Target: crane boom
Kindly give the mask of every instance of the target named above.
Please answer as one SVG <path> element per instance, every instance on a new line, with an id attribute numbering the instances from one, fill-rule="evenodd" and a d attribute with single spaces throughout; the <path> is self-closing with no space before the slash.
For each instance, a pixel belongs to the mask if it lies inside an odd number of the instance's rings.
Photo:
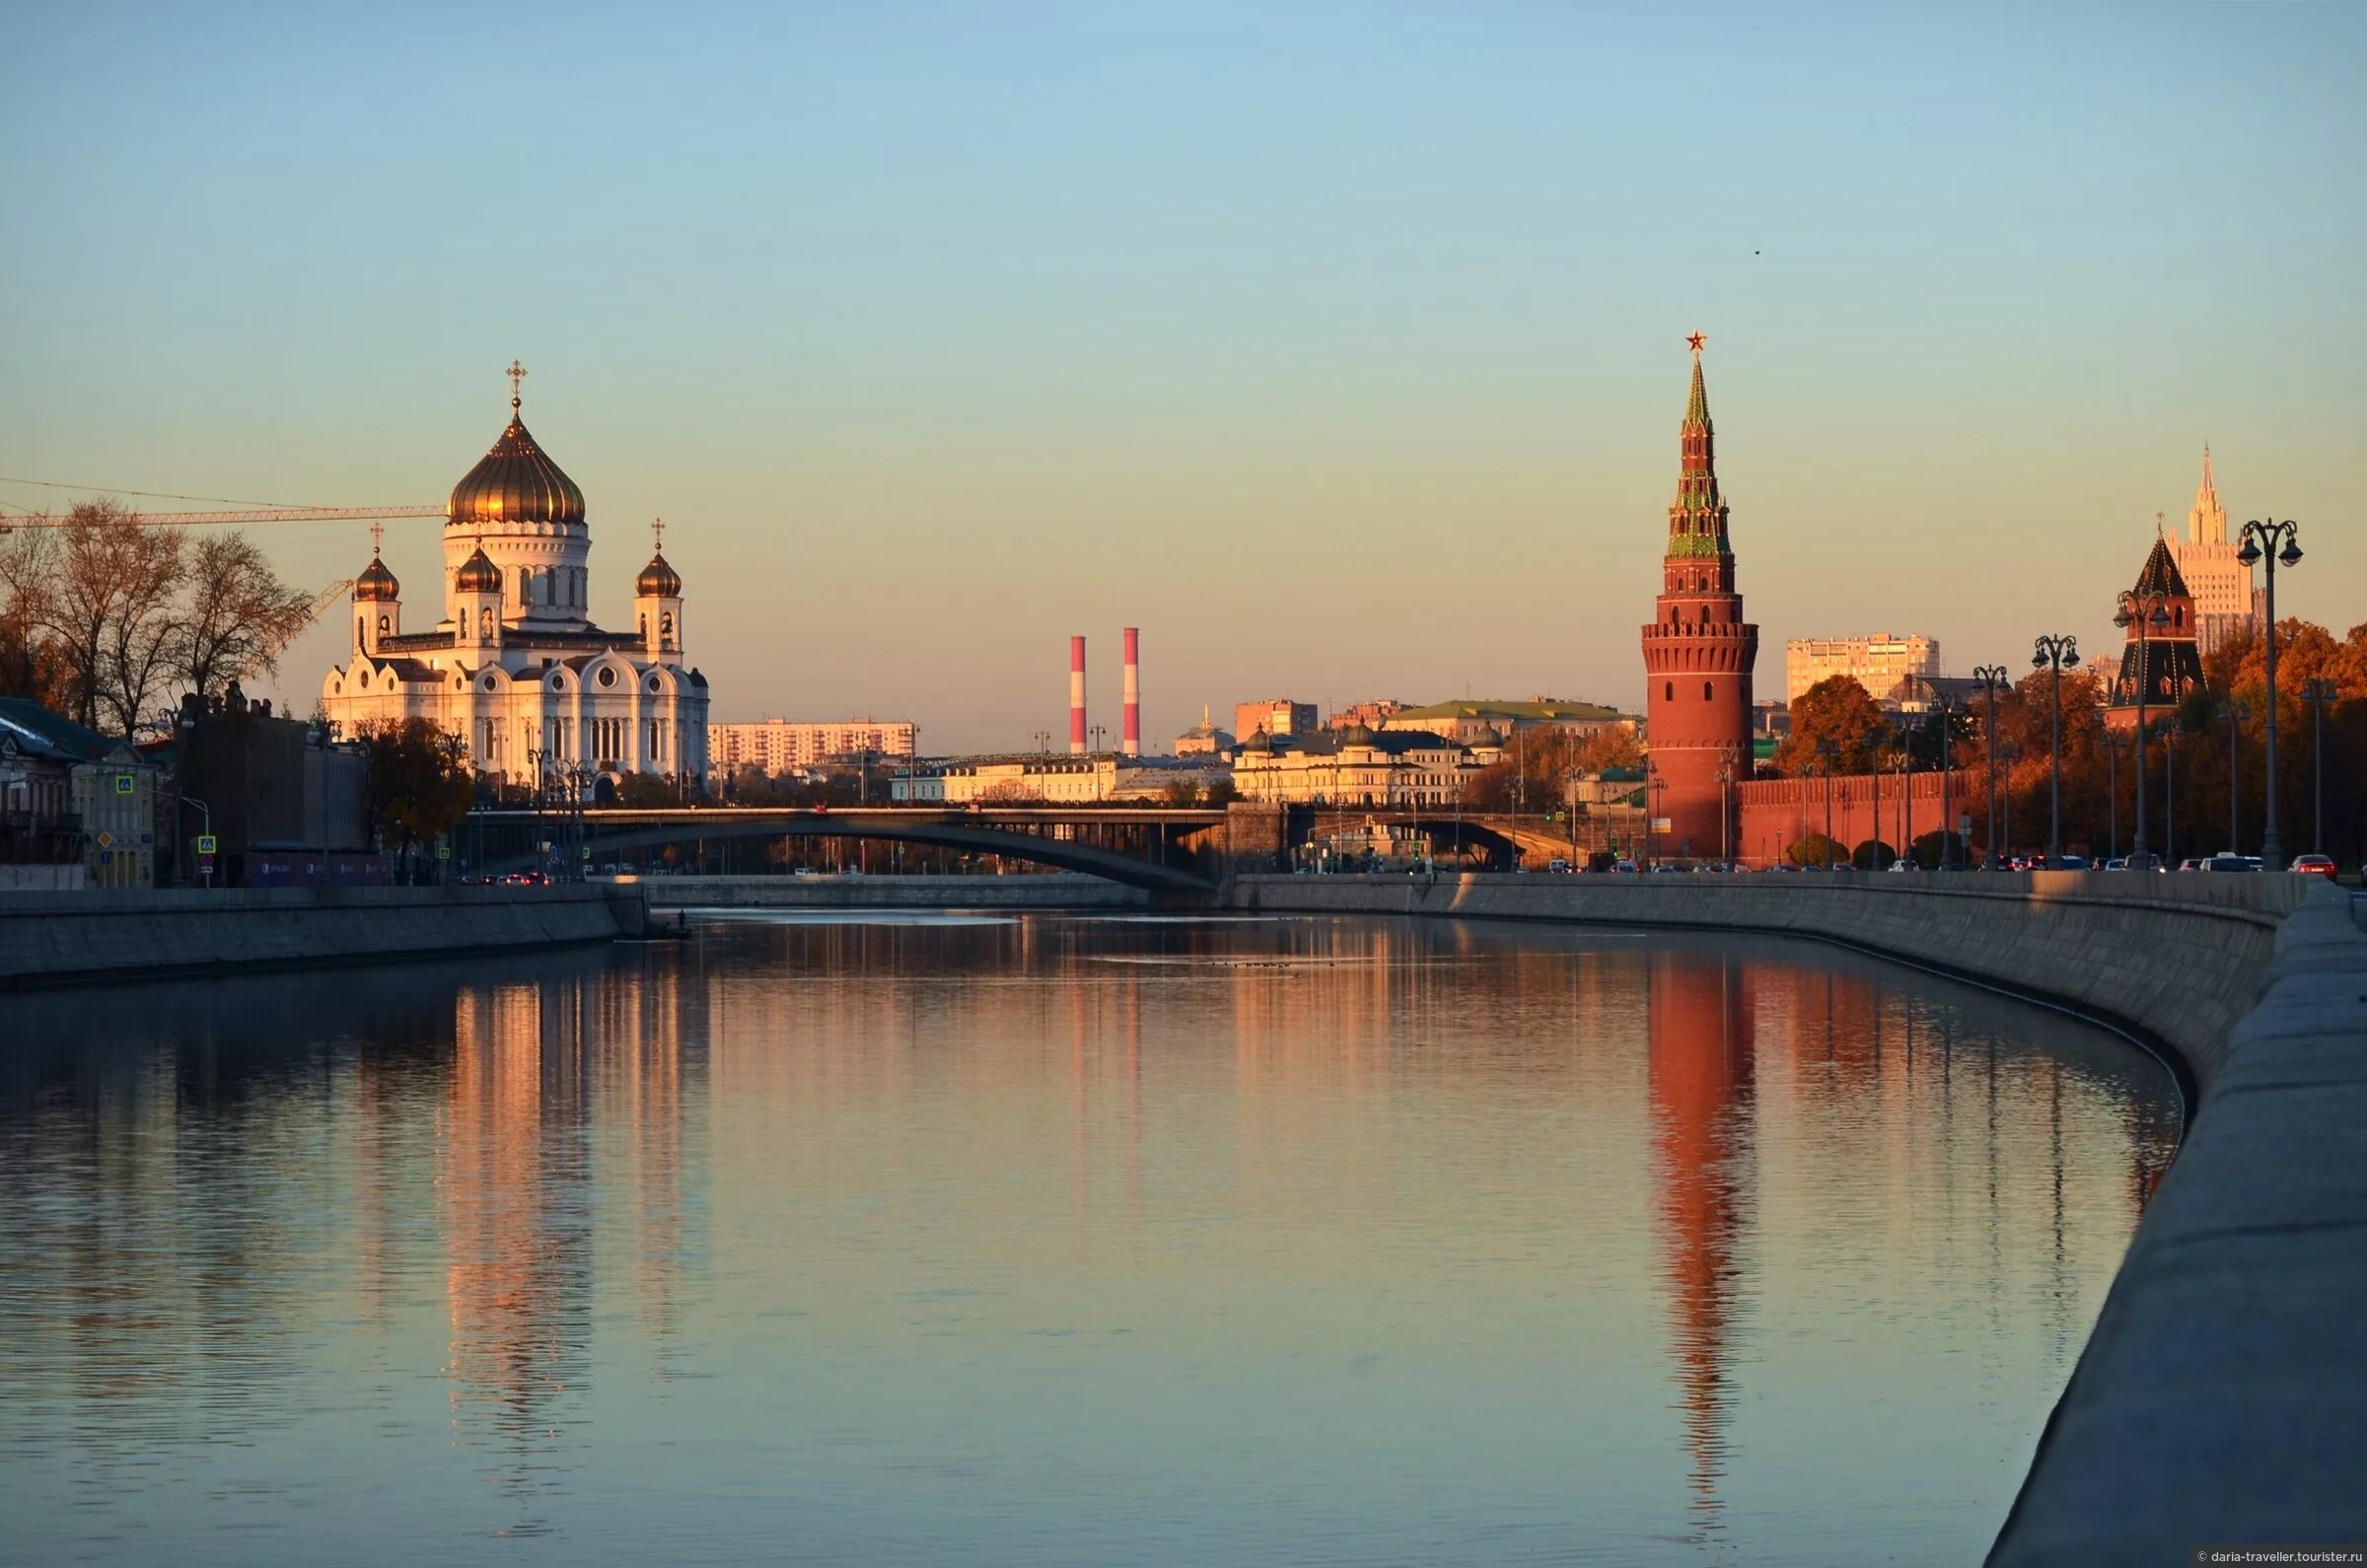
<path id="1" fill-rule="evenodd" d="M 171 513 L 132 513 L 129 520 L 141 525 L 180 527 L 241 524 L 377 520 L 445 517 L 448 509 L 442 505 L 342 508 L 269 508 Z M 0 534 L 15 529 L 54 529 L 68 526 L 65 516 L 39 515 L 0 516 Z"/>

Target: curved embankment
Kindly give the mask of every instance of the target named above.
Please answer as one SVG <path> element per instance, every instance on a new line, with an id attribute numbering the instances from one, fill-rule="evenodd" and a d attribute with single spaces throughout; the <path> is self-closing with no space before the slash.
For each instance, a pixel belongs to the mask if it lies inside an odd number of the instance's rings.
<path id="1" fill-rule="evenodd" d="M 1777 932 L 1834 941 L 1997 985 L 2120 1026 L 2168 1051 L 2199 1097 L 2178 1159 L 2148 1208 L 1989 1560 L 1996 1565 L 2190 1562 L 2209 1545 L 2286 1546 L 2367 1539 L 2367 1469 L 2356 1436 L 2356 1412 L 2367 1405 L 2367 941 L 2345 893 L 2299 878 L 2036 873 L 1923 879 L 1827 878 L 1238 878 L 1227 896 L 1239 909 L 1524 919 Z"/>
<path id="2" fill-rule="evenodd" d="M 532 887 L 462 887 L 43 892 L 0 893 L 0 986 L 22 986 L 148 975 L 178 974 L 554 946 L 641 934 L 646 905 L 638 891 L 585 886 Z"/>

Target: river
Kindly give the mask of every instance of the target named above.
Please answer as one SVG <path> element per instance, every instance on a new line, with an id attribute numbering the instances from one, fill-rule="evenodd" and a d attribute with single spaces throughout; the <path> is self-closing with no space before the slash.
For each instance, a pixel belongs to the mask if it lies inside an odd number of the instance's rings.
<path id="1" fill-rule="evenodd" d="M 0 997 L 0 1559 L 33 1562 L 1500 1563 L 1975 1562 L 1998 1527 L 2179 1128 L 2170 1077 L 2126 1042 L 2034 1006 L 1833 949 L 1767 939 L 1353 919 L 838 914 L 695 918 L 688 942 Z"/>

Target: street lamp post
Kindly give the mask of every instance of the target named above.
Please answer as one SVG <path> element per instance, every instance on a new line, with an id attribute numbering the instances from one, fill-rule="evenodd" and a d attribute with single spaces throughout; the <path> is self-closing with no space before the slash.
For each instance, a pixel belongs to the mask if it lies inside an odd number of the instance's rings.
<path id="1" fill-rule="evenodd" d="M 2050 750 L 2050 803 L 2047 862 L 2049 868 L 2059 867 L 2061 861 L 2060 813 L 2061 762 L 2060 744 L 2060 686 L 2062 671 L 2066 668 L 2075 668 L 2080 662 L 2075 635 L 2041 635 L 2035 640 L 2033 668 L 2051 671 Z"/>
<path id="2" fill-rule="evenodd" d="M 2230 698 L 2222 704 L 2222 715 L 2228 723 L 2229 854 L 2240 854 L 2239 818 L 2239 775 L 2237 750 L 2240 725 L 2249 720 L 2251 713 L 2248 702 Z M 2266 853 L 2262 857 L 2265 870 Z"/>
<path id="3" fill-rule="evenodd" d="M 2136 808 L 2131 859 L 2131 869 L 2142 869 L 2147 850 L 2146 827 L 2147 796 L 2145 766 L 2148 735 L 2147 710 L 2151 681 L 2148 649 L 2150 632 L 2170 625 L 2166 594 L 2124 590 L 2119 594 L 2114 624 L 2121 629 L 2135 628 L 2138 646 L 2137 672 L 2134 679 L 2136 704 Z"/>
<path id="4" fill-rule="evenodd" d="M 1731 787 L 1735 777 L 1733 763 L 1731 759 L 1721 762 L 1717 775 L 1721 791 L 1721 854 L 1722 868 L 1730 870 L 1732 865 L 1731 840 L 1732 816 Z"/>
<path id="5" fill-rule="evenodd" d="M 2178 716 L 2174 713 L 2164 724 L 2166 789 L 2165 812 L 2165 844 L 2163 858 L 2167 866 L 2174 868 L 2176 863 L 2175 848 L 2175 744 L 2183 728 Z"/>
<path id="6" fill-rule="evenodd" d="M 1646 807 L 1647 815 L 1644 853 L 1645 870 L 1650 871 L 1655 863 L 1655 837 L 1659 809 L 1658 799 L 1665 788 L 1665 783 L 1655 761 L 1646 758 Z"/>
<path id="7" fill-rule="evenodd" d="M 1825 779 L 1825 812 L 1824 846 L 1825 868 L 1829 873 L 1832 866 L 1832 776 L 1837 760 L 1839 748 L 1836 742 L 1829 737 L 1816 743 L 1816 752 L 1821 761 Z"/>
<path id="8" fill-rule="evenodd" d="M 2297 543 L 2297 526 L 2292 520 L 2247 521 L 2241 533 L 2245 544 L 2237 557 L 2247 568 L 2265 559 L 2266 694 L 2264 719 L 2265 780 L 2265 814 L 2262 852 L 2263 870 L 2273 872 L 2283 870 L 2283 856 L 2277 819 L 2276 743 L 2276 652 L 2275 574 L 2278 563 L 2294 567 L 2303 557 Z M 2231 748 L 2231 779 L 2234 766 Z"/>
<path id="9" fill-rule="evenodd" d="M 2335 686 L 2330 678 L 2314 678 L 2304 682 L 2301 697 L 2313 709 L 2313 820 L 2312 853 L 2324 854 L 2323 821 L 2323 721 L 2326 708 L 2336 700 Z"/>
<path id="10" fill-rule="evenodd" d="M 2128 749 L 2128 738 L 2119 732 L 2108 730 L 2098 741 L 2108 758 L 2108 858 L 2117 858 L 2117 791 L 2116 777 L 2118 757 Z"/>
<path id="11" fill-rule="evenodd" d="M 1996 756 L 2010 769 L 2013 763 L 2020 759 L 2022 752 L 2019 745 L 2009 742 L 1995 748 Z M 2005 796 L 2002 828 L 2007 860 L 2011 860 L 2011 822 L 2010 819 L 2011 803 L 2010 788 Z M 1992 867 L 1996 857 L 1992 852 Z"/>
<path id="12" fill-rule="evenodd" d="M 1984 828 L 1984 857 L 1987 870 L 1996 870 L 1998 822 L 1996 706 L 1998 691 L 2007 684 L 2008 673 L 2002 665 L 1976 667 L 1974 680 L 1986 692 L 1987 708 L 1984 748 L 1987 754 L 1987 799 Z M 1943 822 L 1942 861 L 1944 867 L 1948 843 L 1947 824 Z M 1948 759 L 1943 755 L 1943 768 Z"/>

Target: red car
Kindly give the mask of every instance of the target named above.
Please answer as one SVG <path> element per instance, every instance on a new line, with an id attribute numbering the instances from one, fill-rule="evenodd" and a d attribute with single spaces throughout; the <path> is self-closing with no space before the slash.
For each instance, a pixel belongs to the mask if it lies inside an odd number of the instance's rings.
<path id="1" fill-rule="evenodd" d="M 2290 869 L 2294 874 L 2320 877 L 2333 883 L 2337 878 L 2337 869 L 2333 859 L 2323 854 L 2311 853 L 2298 856 L 2292 861 Z"/>

